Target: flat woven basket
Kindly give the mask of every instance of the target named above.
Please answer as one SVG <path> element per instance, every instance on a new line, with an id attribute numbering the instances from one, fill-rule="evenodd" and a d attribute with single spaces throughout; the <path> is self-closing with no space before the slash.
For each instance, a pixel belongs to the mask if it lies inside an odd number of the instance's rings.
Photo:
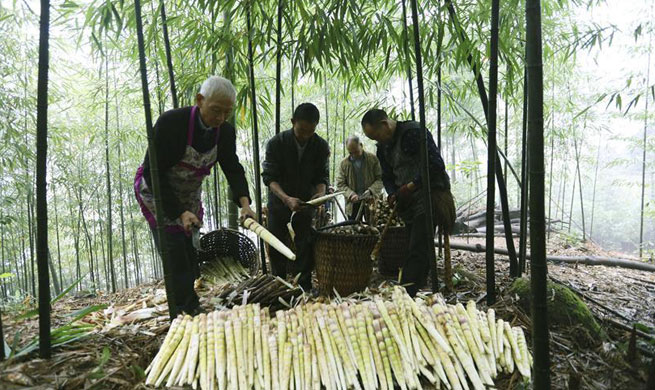
<path id="1" fill-rule="evenodd" d="M 315 243 L 314 252 L 319 292 L 323 295 L 329 296 L 333 294 L 333 289 L 337 291 L 339 295 L 346 296 L 355 292 L 363 291 L 368 285 L 372 271 L 373 264 L 370 258 L 371 253 L 378 239 L 379 235 L 348 235 L 323 232 L 318 232 Z"/>
<path id="2" fill-rule="evenodd" d="M 201 266 L 206 263 L 210 263 L 224 257 L 231 257 L 239 261 L 249 272 L 251 276 L 256 275 L 259 270 L 259 260 L 257 248 L 251 239 L 237 230 L 226 228 L 220 228 L 220 229 L 207 233 L 200 238 L 200 245 L 202 249 L 199 252 L 199 262 Z"/>
<path id="3" fill-rule="evenodd" d="M 406 258 L 409 245 L 409 234 L 405 227 L 389 227 L 389 228 L 383 240 L 378 261 L 378 270 L 380 274 L 387 276 L 396 276 L 400 267 L 403 265 Z"/>

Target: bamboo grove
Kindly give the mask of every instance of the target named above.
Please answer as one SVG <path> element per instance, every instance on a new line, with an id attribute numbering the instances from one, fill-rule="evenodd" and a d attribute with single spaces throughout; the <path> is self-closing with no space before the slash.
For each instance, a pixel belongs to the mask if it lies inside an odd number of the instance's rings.
<path id="1" fill-rule="evenodd" d="M 95 287 L 111 291 L 163 275 L 131 195 L 130 175 L 141 157 L 144 134 L 134 129 L 142 112 L 136 73 L 135 45 L 123 48 L 122 42 L 134 42 L 132 5 L 110 2 L 86 5 L 68 2 L 52 9 L 60 25 L 76 19 L 80 29 L 63 35 L 75 44 L 56 41 L 61 52 L 53 51 L 53 71 L 62 82 L 51 86 L 50 153 L 49 206 L 51 220 L 50 263 L 55 291 L 86 275 L 79 288 Z M 412 106 L 403 80 L 416 70 L 406 61 L 414 50 L 403 47 L 404 27 L 400 5 L 377 3 L 360 7 L 349 3 L 320 7 L 290 1 L 281 21 L 281 127 L 288 121 L 293 99 L 314 99 L 325 108 L 325 125 L 318 130 L 332 144 L 334 164 L 344 155 L 343 139 L 357 128 L 358 115 L 369 105 L 404 107 L 400 115 L 409 116 Z M 470 199 L 481 191 L 479 167 L 474 163 L 484 154 L 483 145 L 474 145 L 486 132 L 467 56 L 478 62 L 485 49 L 490 8 L 483 5 L 461 7 L 453 2 L 461 27 L 469 39 L 462 43 L 449 21 L 445 7 L 421 1 L 421 36 L 424 72 L 428 127 L 437 135 L 436 117 L 446 118 L 440 139 L 446 154 L 453 154 L 451 170 L 460 199 Z M 36 42 L 28 36 L 23 40 L 8 38 L 2 42 L 7 58 L 20 55 L 24 63 L 5 62 L 16 70 L 16 81 L 3 91 L 7 96 L 6 153 L 1 157 L 5 180 L 1 196 L 5 211 L 3 229 L 4 272 L 11 267 L 19 271 L 3 288 L 3 292 L 35 295 L 35 234 L 34 149 L 33 114 Z M 252 161 L 252 113 L 249 88 L 245 16 L 241 5 L 230 1 L 215 9 L 213 4 L 169 4 L 167 25 L 173 49 L 171 58 L 181 104 L 188 104 L 200 79 L 213 70 L 233 73 L 239 92 L 239 109 L 235 117 L 246 160 Z M 277 43 L 275 39 L 277 3 L 259 1 L 252 11 L 254 61 L 261 145 L 274 131 Z M 500 120 L 517 127 L 522 113 L 522 14 L 516 4 L 507 3 L 500 16 L 499 94 L 511 109 Z M 173 106 L 160 18 L 162 3 L 144 3 L 145 42 L 155 114 Z M 554 42 L 546 42 L 546 61 L 562 62 L 565 54 L 610 35 L 603 27 L 574 33 L 549 20 L 544 27 Z M 211 227 L 228 223 L 227 185 L 221 174 L 206 189 Z M 565 221 L 573 214 L 567 206 L 573 195 L 560 180 L 551 188 L 549 214 Z M 21 26 L 36 21 L 30 11 L 2 9 L 5 37 L 20 37 Z M 75 68 L 66 55 L 77 42 L 93 52 L 97 68 Z M 514 178 L 522 163 L 510 157 L 510 168 L 505 170 L 508 188 L 520 188 Z M 544 8 L 545 18 L 567 12 L 567 4 Z M 392 89 L 400 91 L 399 102 L 386 101 L 381 97 Z M 338 20 L 333 26 L 311 24 L 322 18 Z M 436 112 L 437 94 L 441 93 L 443 113 Z M 508 191 L 511 203 L 519 202 L 517 191 Z M 553 133 L 551 143 L 560 143 L 561 134 Z M 249 163 L 249 177 L 254 187 L 254 170 Z M 342 23 L 346 23 L 351 34 L 344 37 Z M 233 69 L 225 69 L 228 59 L 233 58 Z M 98 143 L 98 152 L 85 147 Z M 575 156 L 573 144 L 567 158 Z M 504 155 L 518 154 L 504 148 Z M 212 52 L 210 56 L 201 55 L 204 49 Z M 438 49 L 440 61 L 434 61 Z M 340 104 L 347 100 L 356 104 Z"/>

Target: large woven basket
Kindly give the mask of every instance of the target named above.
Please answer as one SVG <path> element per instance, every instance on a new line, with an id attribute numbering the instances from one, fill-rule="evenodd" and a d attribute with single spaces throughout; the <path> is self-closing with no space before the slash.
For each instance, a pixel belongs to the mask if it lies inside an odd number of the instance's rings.
<path id="1" fill-rule="evenodd" d="M 403 265 L 406 258 L 409 245 L 409 234 L 405 227 L 389 227 L 381 246 L 379 259 L 378 262 L 378 270 L 382 275 L 389 276 L 396 276 L 400 267 Z"/>
<path id="2" fill-rule="evenodd" d="M 259 260 L 257 248 L 251 239 L 237 230 L 226 228 L 220 228 L 220 229 L 207 233 L 200 238 L 200 245 L 202 249 L 199 252 L 199 263 L 201 266 L 206 263 L 214 262 L 223 257 L 231 257 L 237 260 L 247 269 L 252 276 L 256 275 L 259 269 Z"/>
<path id="3" fill-rule="evenodd" d="M 368 285 L 372 271 L 373 265 L 370 258 L 371 252 L 378 239 L 379 235 L 347 235 L 323 232 L 317 233 L 314 251 L 319 291 L 322 295 L 331 295 L 335 289 L 339 295 L 344 296 L 364 290 Z"/>

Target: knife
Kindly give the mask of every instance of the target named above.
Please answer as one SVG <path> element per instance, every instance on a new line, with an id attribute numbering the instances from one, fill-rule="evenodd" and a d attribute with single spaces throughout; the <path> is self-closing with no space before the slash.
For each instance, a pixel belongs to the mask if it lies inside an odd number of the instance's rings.
<path id="1" fill-rule="evenodd" d="M 192 230 L 192 244 L 194 248 L 198 251 L 202 250 L 201 249 L 200 240 L 200 236 L 199 227 L 193 225 Z"/>

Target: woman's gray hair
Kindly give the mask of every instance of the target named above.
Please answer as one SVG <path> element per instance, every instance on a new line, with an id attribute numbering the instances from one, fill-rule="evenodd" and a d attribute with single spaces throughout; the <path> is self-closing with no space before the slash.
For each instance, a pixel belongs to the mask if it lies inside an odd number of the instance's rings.
<path id="1" fill-rule="evenodd" d="M 202 83 L 199 93 L 207 99 L 216 98 L 221 98 L 230 99 L 233 103 L 236 99 L 236 91 L 231 81 L 223 77 L 217 76 L 211 76 Z"/>

